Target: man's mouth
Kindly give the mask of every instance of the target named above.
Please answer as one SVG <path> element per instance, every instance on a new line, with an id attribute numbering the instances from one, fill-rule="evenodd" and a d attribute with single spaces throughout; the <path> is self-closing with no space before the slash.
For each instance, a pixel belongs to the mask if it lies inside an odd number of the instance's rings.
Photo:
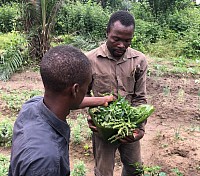
<path id="1" fill-rule="evenodd" d="M 115 50 L 115 53 L 119 55 L 121 55 L 125 53 L 125 51 L 123 50 Z"/>

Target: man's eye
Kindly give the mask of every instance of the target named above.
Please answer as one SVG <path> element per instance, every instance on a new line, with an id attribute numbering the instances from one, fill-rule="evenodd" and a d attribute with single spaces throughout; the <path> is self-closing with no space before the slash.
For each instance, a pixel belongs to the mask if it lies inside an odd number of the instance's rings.
<path id="1" fill-rule="evenodd" d="M 131 40 L 127 40 L 124 42 L 131 43 Z"/>
<path id="2" fill-rule="evenodd" d="M 119 38 L 114 38 L 113 37 L 114 41 L 119 41 Z"/>

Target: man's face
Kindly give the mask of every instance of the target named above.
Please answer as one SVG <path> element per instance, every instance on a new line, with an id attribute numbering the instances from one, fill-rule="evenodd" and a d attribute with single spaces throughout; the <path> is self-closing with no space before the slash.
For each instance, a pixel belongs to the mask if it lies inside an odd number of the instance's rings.
<path id="1" fill-rule="evenodd" d="M 126 26 L 122 25 L 120 21 L 116 21 L 111 27 L 109 32 L 107 34 L 107 44 L 106 42 L 109 52 L 110 50 L 111 55 L 116 58 L 120 58 L 126 51 L 126 49 L 130 46 L 132 38 L 133 38 L 133 32 L 134 28 L 133 25 L 129 26 Z"/>

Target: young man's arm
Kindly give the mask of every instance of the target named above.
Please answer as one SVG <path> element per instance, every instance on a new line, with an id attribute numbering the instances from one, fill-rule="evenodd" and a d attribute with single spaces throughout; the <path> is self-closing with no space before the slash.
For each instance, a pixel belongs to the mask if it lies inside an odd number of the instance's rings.
<path id="1" fill-rule="evenodd" d="M 90 107 L 101 106 L 107 106 L 109 102 L 113 101 L 113 96 L 106 96 L 102 97 L 84 97 L 83 101 L 82 102 L 79 107 L 80 108 Z"/>

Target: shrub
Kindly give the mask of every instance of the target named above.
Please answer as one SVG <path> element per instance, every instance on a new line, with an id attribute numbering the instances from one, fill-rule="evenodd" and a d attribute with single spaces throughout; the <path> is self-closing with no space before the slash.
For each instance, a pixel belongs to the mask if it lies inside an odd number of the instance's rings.
<path id="1" fill-rule="evenodd" d="M 27 57 L 27 42 L 24 36 L 23 35 L 16 32 L 13 32 L 5 34 L 0 34 L 0 77 L 1 80 L 8 80 L 12 74 L 22 67 L 23 63 Z"/>
<path id="2" fill-rule="evenodd" d="M 139 19 L 135 21 L 137 22 L 136 23 L 135 36 L 133 40 L 132 39 L 131 47 L 135 48 L 143 52 L 145 52 L 147 51 L 146 46 L 150 43 L 156 43 L 159 39 L 160 38 L 164 35 L 161 29 L 161 25 L 160 27 L 159 24 L 155 22 L 149 22 Z"/>
<path id="3" fill-rule="evenodd" d="M 103 38 L 105 35 L 106 26 L 109 18 L 109 12 L 105 9 L 104 9 L 99 5 L 95 3 L 87 2 L 89 3 L 81 4 L 80 2 L 72 3 L 68 3 L 65 3 L 60 11 L 56 25 L 55 31 L 59 34 L 73 34 L 88 35 L 92 35 L 94 40 L 99 38 Z"/>
<path id="4" fill-rule="evenodd" d="M 15 3 L 11 3 L 13 4 L 8 4 L 0 6 L 0 32 L 4 33 L 8 32 L 12 32 L 11 31 L 16 29 L 17 26 L 19 26 L 19 19 L 20 13 L 19 15 L 20 10 L 19 5 Z"/>

